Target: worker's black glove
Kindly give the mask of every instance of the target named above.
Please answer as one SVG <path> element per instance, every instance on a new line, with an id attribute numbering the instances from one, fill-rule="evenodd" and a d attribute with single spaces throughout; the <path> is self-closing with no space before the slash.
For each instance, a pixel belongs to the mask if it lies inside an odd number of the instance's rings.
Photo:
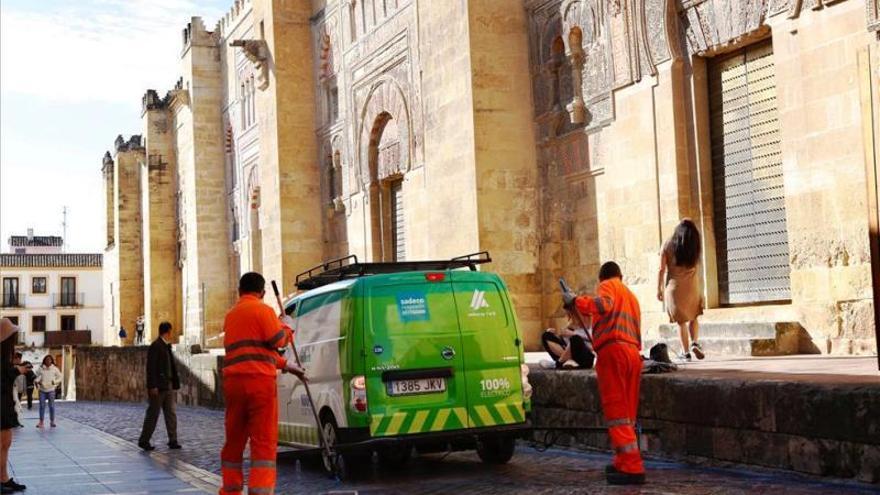
<path id="1" fill-rule="evenodd" d="M 566 290 L 562 292 L 563 306 L 566 310 L 570 310 L 574 308 L 575 302 L 577 295 L 570 290 Z"/>

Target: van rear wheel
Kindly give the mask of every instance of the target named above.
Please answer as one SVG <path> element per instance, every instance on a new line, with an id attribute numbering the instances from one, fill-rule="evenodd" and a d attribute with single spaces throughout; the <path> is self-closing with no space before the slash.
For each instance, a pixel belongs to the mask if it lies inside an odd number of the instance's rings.
<path id="1" fill-rule="evenodd" d="M 511 460 L 514 453 L 516 440 L 513 436 L 497 435 L 480 435 L 477 440 L 477 451 L 478 455 L 483 462 L 489 464 L 504 464 Z"/>

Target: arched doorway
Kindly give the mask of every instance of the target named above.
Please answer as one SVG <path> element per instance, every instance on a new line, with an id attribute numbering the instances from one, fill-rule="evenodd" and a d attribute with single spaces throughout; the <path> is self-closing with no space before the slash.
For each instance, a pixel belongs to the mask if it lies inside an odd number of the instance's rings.
<path id="1" fill-rule="evenodd" d="M 398 123 L 390 113 L 382 112 L 375 119 L 370 137 L 368 152 L 369 174 L 369 192 L 372 258 L 376 261 L 403 261 L 406 257 L 406 238 L 403 193 L 403 174 L 401 170 L 401 153 L 400 132 Z"/>

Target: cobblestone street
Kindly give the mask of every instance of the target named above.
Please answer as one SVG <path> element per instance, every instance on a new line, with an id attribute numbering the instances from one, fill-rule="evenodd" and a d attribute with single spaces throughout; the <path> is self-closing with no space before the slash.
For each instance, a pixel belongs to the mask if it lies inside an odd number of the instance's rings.
<path id="1" fill-rule="evenodd" d="M 727 494 L 784 493 L 789 494 L 878 493 L 866 485 L 821 482 L 773 471 L 697 467 L 676 463 L 653 461 L 647 463 L 649 483 L 643 487 L 610 487 L 605 484 L 602 469 L 609 459 L 606 454 L 577 452 L 555 449 L 540 453 L 523 443 L 510 463 L 504 466 L 490 467 L 482 464 L 475 454 L 467 452 L 417 457 L 401 472 L 392 472 L 373 467 L 353 482 L 337 483 L 316 470 L 303 467 L 286 448 L 279 454 L 278 473 L 278 494 L 298 493 L 421 494 L 495 494 L 634 493 Z M 159 454 L 219 474 L 219 453 L 223 440 L 223 411 L 180 406 L 178 410 L 179 436 L 184 448 L 179 451 L 167 451 L 164 424 L 159 425 L 153 440 Z M 128 403 L 68 403 L 59 403 L 60 415 L 134 443 L 140 431 L 145 405 Z"/>

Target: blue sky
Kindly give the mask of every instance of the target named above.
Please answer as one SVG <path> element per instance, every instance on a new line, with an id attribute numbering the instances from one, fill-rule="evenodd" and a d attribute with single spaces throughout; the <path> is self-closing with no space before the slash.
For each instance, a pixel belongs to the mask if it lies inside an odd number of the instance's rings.
<path id="1" fill-rule="evenodd" d="M 202 16 L 207 26 L 212 26 L 233 0 L 178 1 L 166 0 L 92 0 L 88 1 L 28 0 L 2 0 L 0 7 L 0 243 L 0 251 L 7 252 L 7 238 L 33 228 L 36 234 L 61 235 L 62 207 L 68 206 L 67 248 L 69 252 L 100 252 L 105 245 L 101 159 L 118 135 L 140 134 L 140 99 L 146 89 L 154 88 L 162 93 L 176 82 L 182 31 L 191 16 Z"/>

